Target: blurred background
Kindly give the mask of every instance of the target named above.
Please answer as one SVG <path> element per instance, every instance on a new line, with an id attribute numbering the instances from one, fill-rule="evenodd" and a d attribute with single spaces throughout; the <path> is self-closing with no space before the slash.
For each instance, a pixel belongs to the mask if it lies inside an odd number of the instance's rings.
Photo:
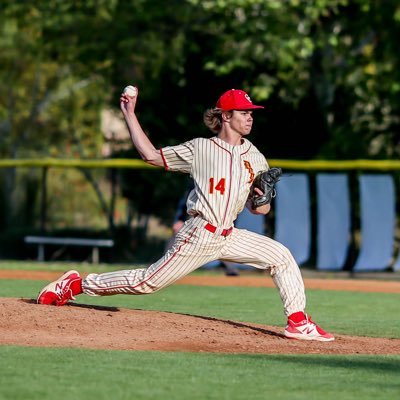
<path id="1" fill-rule="evenodd" d="M 17 2 L 2 0 L 0 6 L 0 160 L 91 159 L 136 159 L 140 157 L 132 147 L 119 110 L 119 95 L 127 84 L 139 87 L 140 94 L 137 109 L 140 121 L 156 147 L 171 145 L 200 136 L 211 136 L 201 121 L 204 109 L 214 106 L 219 94 L 231 88 L 241 88 L 250 94 L 255 103 L 265 105 L 265 111 L 257 113 L 251 140 L 268 159 L 303 160 L 398 160 L 400 152 L 400 64 L 399 60 L 400 6 L 398 1 L 348 0 L 102 0 L 42 0 Z M 101 260 L 107 262 L 150 262 L 160 257 L 169 238 L 177 205 L 187 186 L 187 177 L 154 169 L 128 168 L 48 168 L 5 164 L 0 170 L 0 259 L 35 259 L 37 249 L 24 243 L 25 235 L 111 238 L 115 240 L 115 248 L 101 250 Z M 52 259 L 81 259 L 87 257 L 85 249 L 48 250 L 46 257 Z M 397 195 L 397 172 L 395 168 L 390 174 L 395 178 Z M 360 214 L 355 203 L 353 221 Z"/>

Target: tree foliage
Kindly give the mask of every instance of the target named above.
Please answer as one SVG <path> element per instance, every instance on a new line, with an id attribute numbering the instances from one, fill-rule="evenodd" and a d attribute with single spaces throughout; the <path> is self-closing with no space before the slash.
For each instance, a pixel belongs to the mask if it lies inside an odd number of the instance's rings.
<path id="1" fill-rule="evenodd" d="M 232 86 L 245 88 L 258 101 L 262 101 L 281 118 L 288 113 L 301 122 L 304 113 L 322 114 L 307 122 L 311 128 L 319 117 L 325 124 L 324 140 L 308 157 L 318 157 L 323 148 L 338 148 L 335 138 L 342 132 L 367 136 L 364 157 L 371 151 L 370 139 L 387 134 L 386 144 L 393 144 L 398 128 L 398 94 L 400 89 L 397 44 L 400 22 L 400 5 L 391 0 L 385 2 L 361 0 L 268 0 L 172 0 L 163 8 L 163 2 L 146 0 L 127 1 L 69 1 L 51 0 L 34 2 L 2 2 L 0 50 L 1 74 L 1 153 L 3 157 L 38 155 L 43 154 L 93 156 L 98 155 L 99 136 L 99 110 L 107 106 L 118 107 L 118 95 L 127 81 L 136 84 L 141 88 L 139 111 L 144 125 L 156 142 L 163 144 L 202 134 L 201 115 L 205 107 L 212 106 L 220 92 Z M 259 130 L 267 130 L 271 114 L 260 116 Z M 337 149 L 350 159 L 353 155 L 344 148 Z M 302 158 L 303 148 L 298 148 L 296 156 Z M 308 110 L 307 103 L 314 106 Z"/>
<path id="2" fill-rule="evenodd" d="M 102 138 L 100 131 L 100 111 L 105 108 L 118 108 L 119 91 L 128 83 L 139 86 L 138 113 L 143 126 L 156 146 L 174 144 L 193 137 L 209 135 L 201 121 L 204 109 L 213 106 L 219 94 L 233 86 L 248 90 L 254 100 L 265 104 L 265 112 L 257 112 L 253 140 L 268 158 L 318 158 L 341 159 L 381 157 L 395 158 L 399 156 L 400 74 L 398 43 L 400 24 L 400 7 L 398 1 L 353 0 L 171 0 L 167 2 L 154 0 L 46 0 L 17 2 L 6 0 L 0 4 L 0 156 L 5 157 L 99 157 Z M 16 181 L 9 170 L 5 193 L 11 193 Z"/>

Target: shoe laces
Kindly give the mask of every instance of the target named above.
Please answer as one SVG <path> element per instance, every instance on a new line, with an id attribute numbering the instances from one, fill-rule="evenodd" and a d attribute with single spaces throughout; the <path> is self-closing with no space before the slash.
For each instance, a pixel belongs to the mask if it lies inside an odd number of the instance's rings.
<path id="1" fill-rule="evenodd" d="M 307 322 L 312 325 L 318 330 L 322 330 L 321 331 L 323 330 L 312 320 L 311 315 L 307 315 L 306 313 Z"/>
<path id="2" fill-rule="evenodd" d="M 71 286 L 74 281 L 74 279 L 64 286 L 62 286 L 57 294 L 61 304 L 65 304 L 68 300 L 75 300 L 75 296 L 74 298 L 73 293 Z"/>
<path id="3" fill-rule="evenodd" d="M 315 325 L 315 327 L 319 334 L 324 335 L 328 333 L 325 331 L 318 325 L 313 321 L 312 320 L 310 315 L 309 317 L 306 313 L 306 316 L 308 323 L 312 324 L 314 327 Z"/>
<path id="4" fill-rule="evenodd" d="M 311 315 L 305 314 L 307 322 L 312 324 L 315 325 L 316 325 L 314 321 L 312 320 Z"/>

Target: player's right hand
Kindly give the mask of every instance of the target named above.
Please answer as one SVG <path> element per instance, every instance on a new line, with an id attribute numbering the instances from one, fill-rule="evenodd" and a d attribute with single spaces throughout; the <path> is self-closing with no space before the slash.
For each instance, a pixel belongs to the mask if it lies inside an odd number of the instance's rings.
<path id="1" fill-rule="evenodd" d="M 135 97 L 131 97 L 126 94 L 122 93 L 121 92 L 120 99 L 120 108 L 125 117 L 127 115 L 135 112 L 135 108 L 137 99 L 138 97 L 138 93 Z"/>

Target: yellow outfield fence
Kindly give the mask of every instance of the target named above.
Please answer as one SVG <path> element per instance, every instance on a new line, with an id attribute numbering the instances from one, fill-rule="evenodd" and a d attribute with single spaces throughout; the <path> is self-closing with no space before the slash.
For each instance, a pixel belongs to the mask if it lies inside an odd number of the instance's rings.
<path id="1" fill-rule="evenodd" d="M 71 168 L 156 168 L 138 159 L 66 159 L 45 158 L 41 159 L 6 159 L 0 160 L 0 168 L 19 167 L 48 167 Z"/>
<path id="2" fill-rule="evenodd" d="M 131 168 L 135 169 L 150 168 L 148 169 L 156 168 L 139 159 L 68 159 L 45 158 L 41 159 L 4 159 L 0 160 L 0 168 L 21 167 L 41 167 L 48 168 L 52 167 L 65 168 Z M 400 170 L 400 160 L 368 160 L 364 159 L 352 160 L 298 160 L 268 159 L 269 165 L 285 169 L 309 171 L 316 170 L 370 170 L 381 171 Z"/>

